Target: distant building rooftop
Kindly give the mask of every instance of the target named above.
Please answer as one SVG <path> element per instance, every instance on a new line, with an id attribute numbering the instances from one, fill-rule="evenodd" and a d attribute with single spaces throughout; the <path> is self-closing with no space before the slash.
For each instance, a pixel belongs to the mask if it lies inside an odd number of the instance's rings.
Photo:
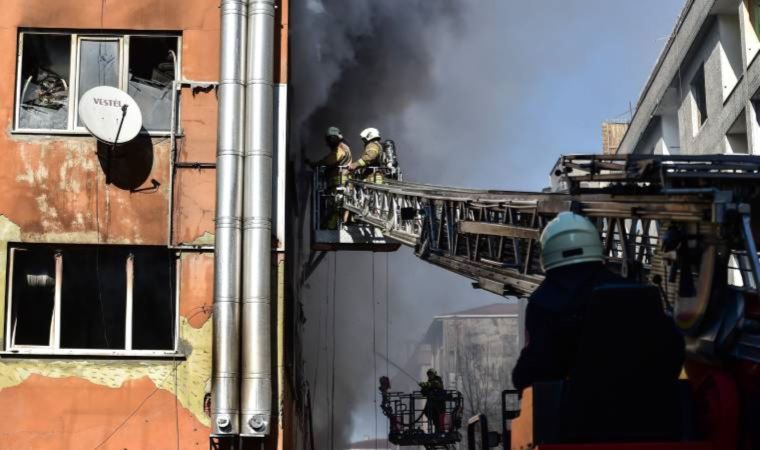
<path id="1" fill-rule="evenodd" d="M 369 439 L 355 442 L 348 445 L 348 450 L 361 449 L 378 449 L 395 448 L 395 445 L 389 445 L 387 439 Z"/>
<path id="2" fill-rule="evenodd" d="M 519 312 L 519 307 L 517 303 L 510 303 L 502 302 L 493 304 L 442 315 L 434 317 L 437 319 L 467 317 L 494 317 L 517 316 Z"/>

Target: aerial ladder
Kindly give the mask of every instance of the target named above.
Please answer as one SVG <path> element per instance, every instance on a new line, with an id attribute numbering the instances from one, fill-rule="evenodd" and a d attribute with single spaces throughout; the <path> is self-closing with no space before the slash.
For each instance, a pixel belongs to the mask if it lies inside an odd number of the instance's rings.
<path id="1" fill-rule="evenodd" d="M 674 156 L 636 155 L 573 155 L 560 157 L 550 175 L 552 188 L 543 193 L 463 189 L 387 179 L 382 185 L 351 179 L 339 194 L 341 207 L 351 212 L 353 224 L 340 224 L 345 229 L 355 225 L 385 250 L 393 250 L 393 244 L 412 247 L 418 258 L 473 280 L 473 286 L 503 296 L 528 297 L 543 280 L 538 244 L 542 228 L 560 211 L 573 211 L 589 217 L 599 227 L 607 265 L 626 278 L 658 287 L 665 307 L 687 339 L 691 388 L 703 410 L 697 411 L 702 423 L 700 436 L 688 436 L 689 443 L 660 446 L 654 443 L 618 447 L 629 449 L 682 448 L 687 449 L 734 449 L 749 437 L 738 423 L 760 419 L 751 412 L 760 404 L 760 336 L 760 303 L 757 296 L 760 283 L 760 261 L 755 240 L 760 214 L 752 212 L 760 200 L 760 158 L 744 155 Z M 524 425 L 538 415 L 535 399 L 530 411 L 517 412 L 506 400 L 517 393 L 504 391 L 501 442 L 504 448 L 531 449 L 618 448 L 613 446 L 575 447 L 539 435 L 538 425 Z M 477 415 L 468 425 L 468 446 L 487 448 L 499 444 Z M 512 419 L 522 431 L 520 436 L 510 435 Z M 421 445 L 397 437 L 398 445 Z M 475 429 L 486 430 L 477 440 Z M 393 409 L 388 415 L 393 428 Z"/>

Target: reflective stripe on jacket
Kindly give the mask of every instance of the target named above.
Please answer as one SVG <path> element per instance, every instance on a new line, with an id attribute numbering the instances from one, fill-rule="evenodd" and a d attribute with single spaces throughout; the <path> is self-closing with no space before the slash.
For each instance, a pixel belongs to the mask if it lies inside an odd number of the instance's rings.
<path id="1" fill-rule="evenodd" d="M 365 145 L 364 151 L 361 157 L 357 162 L 358 167 L 362 167 L 377 166 L 379 163 L 379 157 L 382 151 L 382 147 L 379 141 L 371 141 Z"/>
<path id="2" fill-rule="evenodd" d="M 347 177 L 345 170 L 340 168 L 350 165 L 352 161 L 352 155 L 349 146 L 342 141 L 338 146 L 331 150 L 330 153 L 317 163 L 317 165 L 328 167 L 325 173 L 328 180 L 328 184 L 332 187 L 345 184 Z"/>

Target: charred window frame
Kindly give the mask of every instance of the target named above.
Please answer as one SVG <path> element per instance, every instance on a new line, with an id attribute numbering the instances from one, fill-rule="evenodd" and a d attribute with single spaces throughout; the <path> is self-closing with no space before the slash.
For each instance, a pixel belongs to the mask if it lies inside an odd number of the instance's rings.
<path id="1" fill-rule="evenodd" d="M 144 132 L 153 135 L 168 135 L 171 131 L 172 90 L 175 81 L 180 82 L 182 37 L 178 34 L 156 33 L 125 34 L 111 33 L 107 34 L 28 30 L 20 32 L 18 36 L 17 73 L 13 132 L 27 134 L 88 134 L 80 124 L 77 111 L 78 101 L 87 90 L 95 85 L 111 85 L 131 94 L 140 106 L 144 120 Z"/>
<path id="2" fill-rule="evenodd" d="M 143 356 L 147 357 L 176 356 L 178 345 L 179 260 L 175 252 L 165 247 L 149 246 L 62 245 L 40 244 L 10 244 L 8 253 L 5 330 L 5 353 L 15 354 L 119 356 Z"/>

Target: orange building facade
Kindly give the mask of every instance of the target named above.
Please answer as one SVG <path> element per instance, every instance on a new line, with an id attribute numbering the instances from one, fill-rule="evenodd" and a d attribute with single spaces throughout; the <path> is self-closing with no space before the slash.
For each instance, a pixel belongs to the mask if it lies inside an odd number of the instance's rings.
<path id="1" fill-rule="evenodd" d="M 212 354 L 215 182 L 220 26 L 219 2 L 214 0 L 5 0 L 0 15 L 0 158 L 0 292 L 4 300 L 0 306 L 0 449 L 113 449 L 209 448 Z M 272 259 L 273 349 L 275 419 L 269 439 L 269 448 L 298 448 L 302 430 L 290 368 L 284 367 L 294 342 L 285 342 L 283 328 L 292 326 L 285 299 L 284 236 L 276 235 Z M 93 85 L 110 85 L 127 91 L 138 101 L 144 118 L 143 134 L 128 144 L 112 149 L 87 133 L 77 115 L 77 99 Z M 279 91 L 287 93 L 287 0 L 277 3 L 276 80 Z"/>

